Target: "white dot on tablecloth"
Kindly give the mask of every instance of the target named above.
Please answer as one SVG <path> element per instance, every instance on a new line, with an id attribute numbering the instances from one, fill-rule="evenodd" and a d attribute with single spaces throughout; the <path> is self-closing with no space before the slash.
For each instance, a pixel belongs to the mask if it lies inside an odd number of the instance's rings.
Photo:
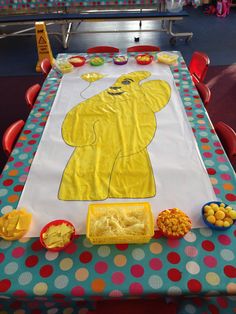
<path id="1" fill-rule="evenodd" d="M 191 261 L 187 263 L 186 266 L 187 271 L 191 274 L 194 275 L 198 274 L 200 271 L 200 266 L 198 265 L 199 264 L 193 261 Z"/>
<path id="2" fill-rule="evenodd" d="M 32 280 L 33 276 L 32 276 L 31 272 L 25 272 L 21 273 L 21 274 L 18 279 L 19 284 L 21 285 L 25 285 L 29 284 Z"/>
<path id="3" fill-rule="evenodd" d="M 131 253 L 133 258 L 134 259 L 138 261 L 142 260 L 145 256 L 144 250 L 139 248 L 137 248 L 131 251 L 133 252 Z"/>
<path id="4" fill-rule="evenodd" d="M 60 275 L 55 279 L 54 284 L 57 289 L 61 289 L 65 288 L 68 284 L 69 280 L 67 276 L 63 275 Z"/>
<path id="5" fill-rule="evenodd" d="M 148 282 L 151 288 L 155 289 L 156 290 L 162 287 L 163 286 L 163 282 L 161 278 L 162 277 L 160 277 L 157 275 L 152 275 L 151 277 L 150 275 Z"/>
<path id="6" fill-rule="evenodd" d="M 222 249 L 220 252 L 221 257 L 225 260 L 228 261 L 230 261 L 234 259 L 235 257 L 234 252 L 228 249 Z"/>
<path id="7" fill-rule="evenodd" d="M 14 274 L 18 269 L 18 264 L 15 262 L 11 262 L 7 264 L 4 269 L 4 273 L 8 275 Z"/>
<path id="8" fill-rule="evenodd" d="M 101 257 L 105 257 L 109 256 L 111 251 L 109 247 L 110 246 L 100 246 L 97 251 L 98 255 Z"/>

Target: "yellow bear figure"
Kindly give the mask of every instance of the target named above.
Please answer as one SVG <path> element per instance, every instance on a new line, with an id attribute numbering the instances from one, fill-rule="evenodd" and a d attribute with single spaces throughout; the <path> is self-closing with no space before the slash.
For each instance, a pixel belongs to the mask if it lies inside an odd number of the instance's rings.
<path id="1" fill-rule="evenodd" d="M 141 83 L 139 82 L 149 77 L 152 73 L 145 71 L 137 71 L 120 76 L 113 85 L 100 93 L 80 103 L 67 113 L 62 126 L 62 134 L 64 141 L 75 149 L 63 173 L 58 196 L 60 200 L 103 200 L 107 198 L 145 198 L 155 196 L 155 183 L 152 168 L 147 149 L 155 134 L 156 128 L 155 112 L 160 111 L 169 101 L 171 92 L 169 84 L 162 80 L 152 80 Z"/>

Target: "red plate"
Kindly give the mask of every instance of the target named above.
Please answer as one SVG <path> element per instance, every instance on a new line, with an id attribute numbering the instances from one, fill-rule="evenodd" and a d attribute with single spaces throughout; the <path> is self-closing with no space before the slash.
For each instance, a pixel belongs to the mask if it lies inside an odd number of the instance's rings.
<path id="1" fill-rule="evenodd" d="M 74 56 L 69 58 L 68 61 L 75 67 L 79 67 L 85 64 L 86 58 L 82 56 L 81 56 L 77 55 L 79 56 Z"/>
<path id="2" fill-rule="evenodd" d="M 150 64 L 153 60 L 153 56 L 148 54 L 140 54 L 135 57 L 137 63 L 141 65 L 146 65 Z"/>
<path id="3" fill-rule="evenodd" d="M 66 220 L 54 220 L 45 225 L 42 229 L 40 233 L 40 241 L 43 246 L 44 247 L 48 250 L 51 251 L 58 252 L 63 250 L 71 244 L 75 236 L 75 229 L 74 225 L 70 222 Z M 48 248 L 45 244 L 43 240 L 43 233 L 45 233 L 50 226 L 57 226 L 63 224 L 61 223 L 65 223 L 65 224 L 70 226 L 74 228 L 74 232 L 71 234 L 71 238 L 69 242 L 64 245 L 64 247 L 62 247 Z"/>

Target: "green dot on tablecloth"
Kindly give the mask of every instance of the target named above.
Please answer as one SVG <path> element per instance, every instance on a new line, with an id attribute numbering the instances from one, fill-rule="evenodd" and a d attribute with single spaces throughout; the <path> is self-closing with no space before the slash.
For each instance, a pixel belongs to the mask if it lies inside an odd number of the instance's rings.
<path id="1" fill-rule="evenodd" d="M 61 270 L 66 271 L 72 268 L 73 264 L 73 260 L 70 258 L 65 258 L 61 260 L 59 265 Z"/>
<path id="2" fill-rule="evenodd" d="M 28 158 L 28 154 L 21 154 L 17 157 L 21 160 L 24 160 Z"/>
<path id="3" fill-rule="evenodd" d="M 111 251 L 109 247 L 110 246 L 100 246 L 97 251 L 98 255 L 101 257 L 105 257 L 109 256 Z"/>
<path id="4" fill-rule="evenodd" d="M 191 314 L 195 314 L 196 313 L 196 309 L 195 306 L 194 306 L 191 304 L 187 304 L 185 307 L 185 309 L 186 313 Z"/>
<path id="5" fill-rule="evenodd" d="M 206 274 L 205 278 L 208 283 L 213 286 L 215 286 L 219 284 L 220 282 L 220 278 L 217 273 L 211 272 L 210 272 Z"/>
<path id="6" fill-rule="evenodd" d="M 0 197 L 5 196 L 8 192 L 8 190 L 6 189 L 0 189 Z"/>
<path id="7" fill-rule="evenodd" d="M 139 248 L 135 248 L 137 249 L 132 250 L 132 254 L 131 252 L 133 259 L 138 260 L 138 261 L 143 259 L 145 256 L 144 250 Z"/>
<path id="8" fill-rule="evenodd" d="M 203 228 L 199 229 L 200 234 L 206 237 L 208 237 L 212 236 L 212 230 L 208 228 Z"/>
<path id="9" fill-rule="evenodd" d="M 18 269 L 18 264 L 15 262 L 11 262 L 7 264 L 4 269 L 4 273 L 8 275 L 11 275 L 15 273 Z"/>
<path id="10" fill-rule="evenodd" d="M 55 279 L 54 284 L 57 289 L 61 289 L 65 288 L 68 284 L 69 280 L 67 276 L 65 275 L 60 275 Z"/>
<path id="11" fill-rule="evenodd" d="M 32 280 L 33 277 L 31 272 L 25 272 L 21 273 L 21 274 L 18 279 L 19 284 L 21 285 L 25 285 L 29 284 Z"/>
<path id="12" fill-rule="evenodd" d="M 45 254 L 45 256 L 46 260 L 51 261 L 55 260 L 58 256 L 60 254 L 57 252 L 53 252 L 47 251 Z"/>
<path id="13" fill-rule="evenodd" d="M 162 287 L 163 286 L 163 282 L 160 276 L 156 275 L 152 275 L 151 277 L 150 275 L 148 282 L 150 287 L 156 290 Z"/>
<path id="14" fill-rule="evenodd" d="M 198 265 L 199 264 L 193 261 L 190 261 L 186 263 L 186 269 L 190 274 L 195 275 L 199 273 L 200 271 L 200 266 Z"/>
<path id="15" fill-rule="evenodd" d="M 235 257 L 234 252 L 228 249 L 222 249 L 220 252 L 221 257 L 225 260 L 228 261 L 230 261 L 234 259 Z"/>
<path id="16" fill-rule="evenodd" d="M 169 288 L 168 291 L 168 295 L 173 295 L 174 296 L 181 295 L 182 294 L 182 290 L 178 287 L 177 286 L 173 286 Z"/>

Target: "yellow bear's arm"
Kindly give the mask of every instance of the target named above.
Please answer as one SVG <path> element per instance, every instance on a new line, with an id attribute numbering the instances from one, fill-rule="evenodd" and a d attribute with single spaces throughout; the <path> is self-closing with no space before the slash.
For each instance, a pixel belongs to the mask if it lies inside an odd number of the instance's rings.
<path id="1" fill-rule="evenodd" d="M 98 117 L 92 113 L 89 107 L 89 102 L 85 101 L 74 107 L 71 111 L 68 112 L 63 122 L 62 127 L 62 135 L 63 139 L 68 145 L 73 146 L 80 146 L 89 145 L 95 142 L 96 138 L 94 127 L 97 120 L 98 122 Z"/>

